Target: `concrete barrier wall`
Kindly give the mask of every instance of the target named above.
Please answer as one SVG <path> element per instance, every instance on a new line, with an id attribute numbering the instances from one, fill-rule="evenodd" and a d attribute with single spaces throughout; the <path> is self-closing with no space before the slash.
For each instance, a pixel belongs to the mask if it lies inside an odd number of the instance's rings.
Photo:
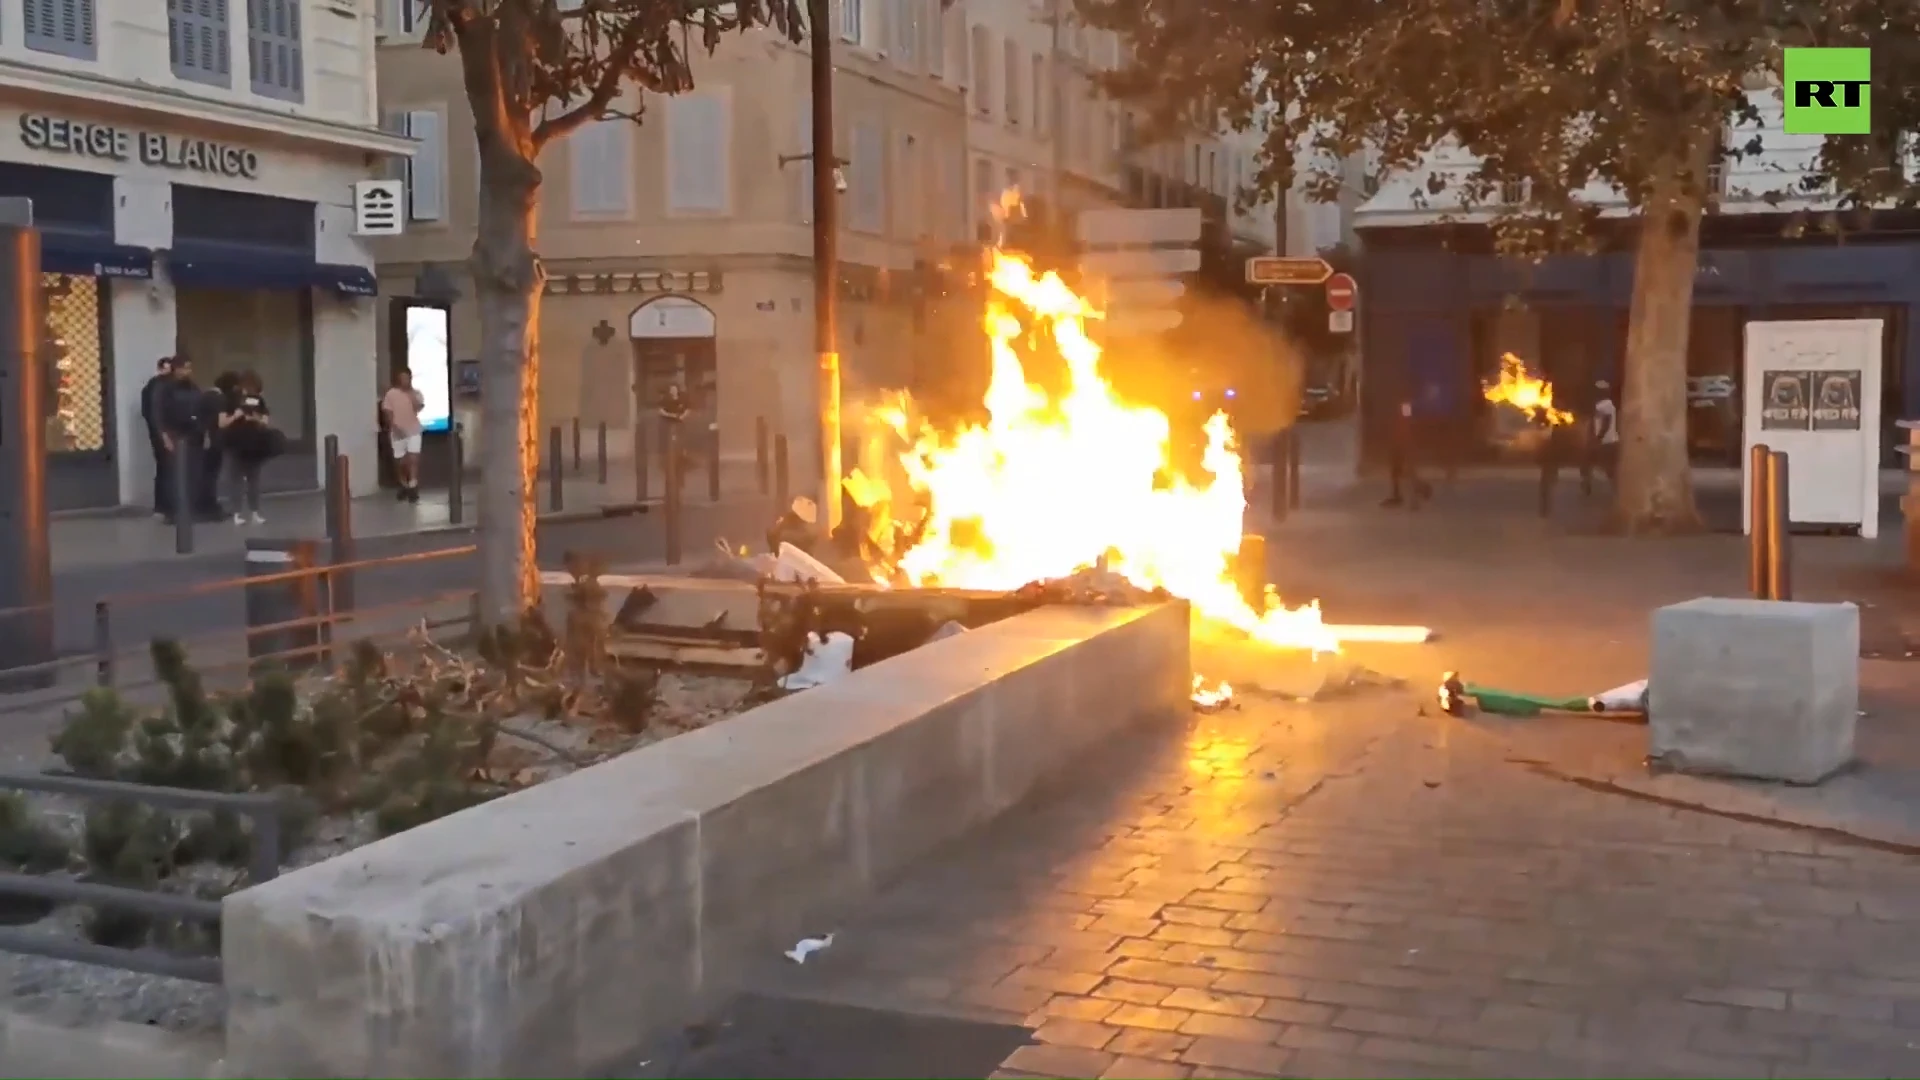
<path id="1" fill-rule="evenodd" d="M 1191 674 L 1185 604 L 1138 609 L 1047 608 L 931 645 L 849 677 L 248 889 L 224 901 L 223 952 L 229 998 L 227 1075 L 258 1077 L 554 1077 L 595 1075 L 634 1062 L 654 1039 L 700 1017 L 737 989 L 745 972 L 803 937 L 829 929 L 848 906 L 943 843 L 1001 813 L 1105 737 L 1141 721 L 1176 722 L 1187 713 Z"/>

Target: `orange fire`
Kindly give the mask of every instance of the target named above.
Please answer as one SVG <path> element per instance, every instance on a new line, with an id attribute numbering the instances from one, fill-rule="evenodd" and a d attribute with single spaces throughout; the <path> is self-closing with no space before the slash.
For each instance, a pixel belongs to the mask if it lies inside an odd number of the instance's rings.
<path id="1" fill-rule="evenodd" d="M 1141 589 L 1161 588 L 1188 601 L 1197 613 L 1271 646 L 1337 653 L 1342 636 L 1324 622 L 1317 602 L 1289 608 L 1271 591 L 1257 608 L 1244 599 L 1230 570 L 1240 545 L 1246 506 L 1241 461 L 1227 416 L 1217 413 L 1205 424 L 1204 479 L 1168 477 L 1171 429 L 1165 413 L 1121 400 L 1100 370 L 1101 348 L 1088 336 L 1087 321 L 1101 316 L 1054 273 L 1039 274 L 1021 257 L 997 251 L 991 255 L 986 326 L 993 350 L 986 423 L 947 433 L 910 423 L 904 410 L 889 407 L 881 415 L 909 445 L 899 461 L 906 482 L 930 508 L 925 530 L 892 570 L 909 584 L 1007 590 L 1100 564 Z M 1066 363 L 1066 389 L 1057 398 L 1029 383 L 1013 344 L 1016 340 L 1047 341 Z"/>
<path id="2" fill-rule="evenodd" d="M 1483 397 L 1490 403 L 1506 405 L 1519 410 L 1532 420 L 1543 420 L 1551 426 L 1564 426 L 1574 423 L 1573 414 L 1554 407 L 1552 383 L 1531 375 L 1524 361 L 1512 353 L 1504 353 L 1501 358 L 1498 383 L 1483 385 Z"/>

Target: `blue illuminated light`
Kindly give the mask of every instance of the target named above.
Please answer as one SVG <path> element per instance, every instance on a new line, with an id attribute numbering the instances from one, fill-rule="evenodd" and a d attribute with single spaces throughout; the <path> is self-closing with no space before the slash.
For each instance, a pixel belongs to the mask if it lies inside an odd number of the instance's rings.
<path id="1" fill-rule="evenodd" d="M 1198 401 L 1202 400 L 1203 396 L 1203 392 L 1195 390 L 1192 395 L 1193 400 Z"/>
<path id="2" fill-rule="evenodd" d="M 1238 395 L 1235 389 L 1230 388 L 1225 391 L 1225 396 L 1230 399 L 1234 398 Z"/>

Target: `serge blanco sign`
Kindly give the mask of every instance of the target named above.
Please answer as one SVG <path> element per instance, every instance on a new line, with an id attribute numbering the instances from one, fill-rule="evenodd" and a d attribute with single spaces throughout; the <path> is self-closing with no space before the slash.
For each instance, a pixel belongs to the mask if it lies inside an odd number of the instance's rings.
<path id="1" fill-rule="evenodd" d="M 260 169 L 258 154 L 252 150 L 207 140 L 28 113 L 20 116 L 19 129 L 22 143 L 27 149 L 121 162 L 137 161 L 143 165 L 231 178 L 257 179 Z"/>

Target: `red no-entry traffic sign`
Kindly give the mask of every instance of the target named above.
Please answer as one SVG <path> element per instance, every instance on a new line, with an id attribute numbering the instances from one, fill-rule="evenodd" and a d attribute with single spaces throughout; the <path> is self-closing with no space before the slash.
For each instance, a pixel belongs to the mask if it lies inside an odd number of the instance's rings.
<path id="1" fill-rule="evenodd" d="M 1325 283 L 1325 294 L 1330 311 L 1349 311 L 1354 308 L 1357 296 L 1357 283 L 1351 275 L 1344 273 L 1337 273 L 1330 276 Z"/>

